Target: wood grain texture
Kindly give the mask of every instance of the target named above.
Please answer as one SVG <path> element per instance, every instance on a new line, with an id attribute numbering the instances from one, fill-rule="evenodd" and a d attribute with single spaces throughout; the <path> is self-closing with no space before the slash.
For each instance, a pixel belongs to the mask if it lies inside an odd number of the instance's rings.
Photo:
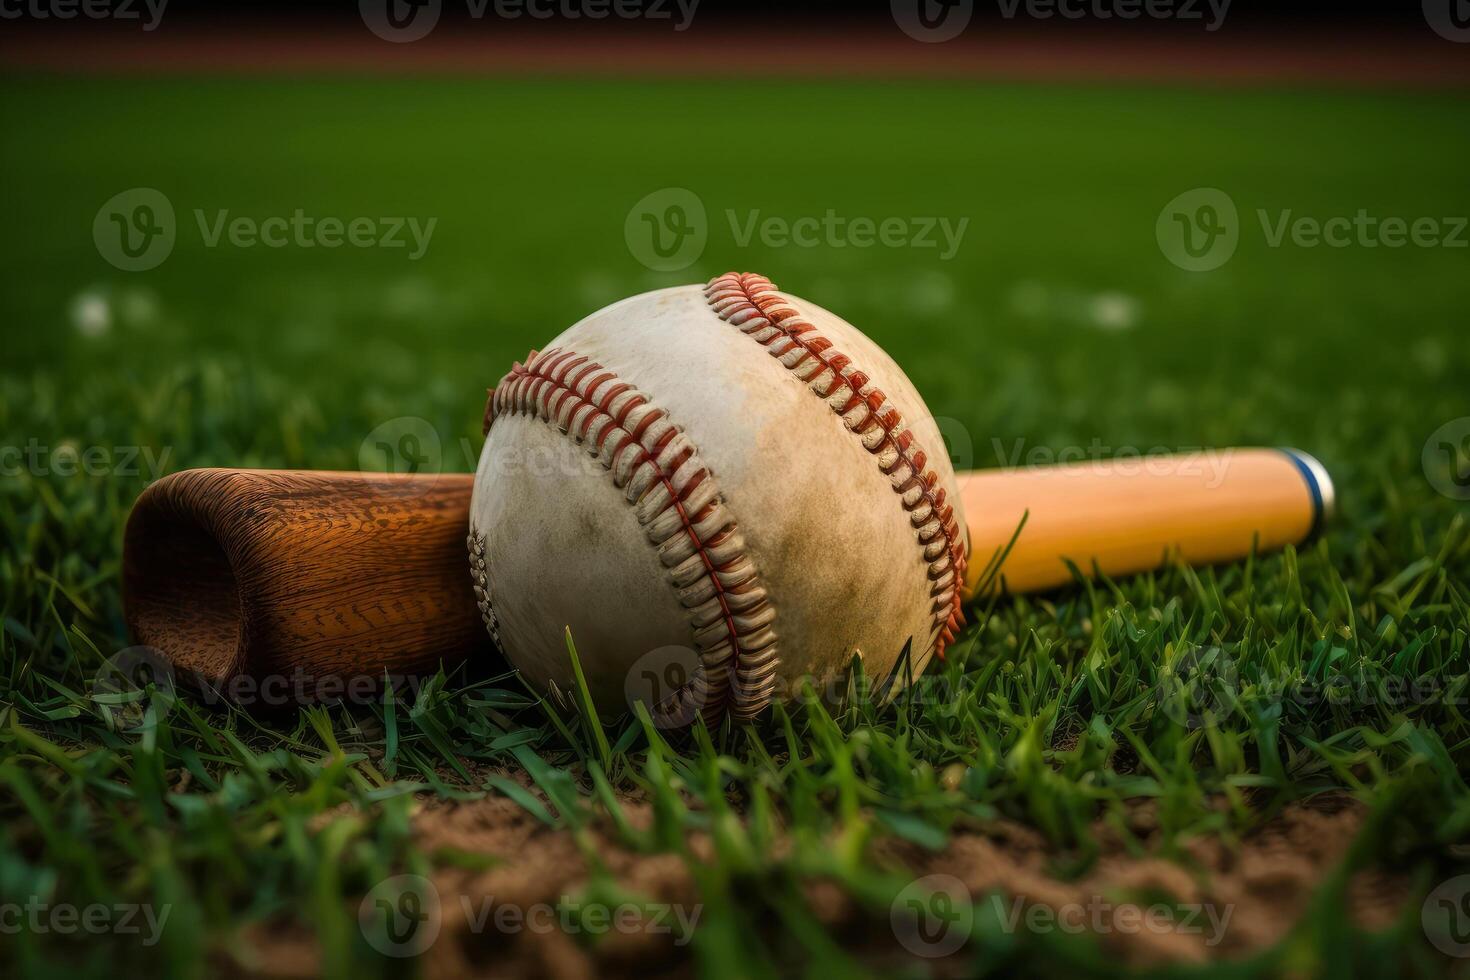
<path id="1" fill-rule="evenodd" d="M 260 679 L 278 674 L 337 679 L 427 672 L 493 651 L 475 604 L 465 547 L 472 477 L 460 474 L 410 475 L 347 472 L 198 469 L 172 474 L 149 487 L 136 502 L 125 531 L 123 577 L 125 617 L 134 642 L 158 649 L 177 669 L 217 684 L 242 674 Z"/>

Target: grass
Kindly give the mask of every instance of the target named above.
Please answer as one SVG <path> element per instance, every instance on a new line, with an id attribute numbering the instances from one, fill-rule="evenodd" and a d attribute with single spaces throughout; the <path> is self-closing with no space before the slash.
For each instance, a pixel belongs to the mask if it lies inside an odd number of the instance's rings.
<path id="1" fill-rule="evenodd" d="M 829 880 L 880 923 L 912 875 L 873 858 L 886 839 L 932 851 L 960 832 L 1007 818 L 1035 827 L 1055 846 L 1057 874 L 1079 875 L 1098 857 L 1097 825 L 1125 828 L 1126 800 L 1156 800 L 1162 853 L 1179 858 L 1195 833 L 1234 843 L 1293 801 L 1344 791 L 1369 807 L 1361 838 L 1284 943 L 1217 973 L 1438 972 L 1413 902 L 1393 929 L 1365 934 L 1344 915 L 1350 871 L 1383 865 L 1407 874 L 1419 897 L 1452 874 L 1452 844 L 1469 836 L 1470 537 L 1464 505 L 1434 491 L 1419 456 L 1429 432 L 1467 412 L 1464 250 L 1270 247 L 1253 214 L 1468 215 L 1466 102 L 1450 97 L 941 85 L 442 81 L 6 80 L 1 145 L 11 232 L 0 246 L 0 445 L 48 452 L 0 477 L 0 897 L 77 905 L 143 903 L 172 910 L 156 945 L 127 934 L 0 933 L 0 960 L 18 975 L 108 974 L 124 963 L 187 977 L 232 956 L 249 963 L 251 928 L 305 928 L 332 976 L 392 972 L 356 926 L 357 899 L 389 875 L 484 862 L 486 855 L 423 850 L 410 823 L 420 799 L 504 795 L 580 845 L 595 870 L 600 833 L 641 854 L 675 853 L 693 869 L 705 907 L 692 955 L 712 977 L 862 967 L 814 917 L 806 886 Z M 96 676 L 125 639 L 118 590 L 121 527 L 138 490 L 162 471 L 206 464 L 354 468 L 369 432 L 401 415 L 430 421 L 444 469 L 472 468 L 482 393 L 514 359 L 603 302 L 650 287 L 701 279 L 746 267 L 844 314 L 894 353 L 951 428 L 959 467 L 993 466 L 1013 449 L 1289 444 L 1315 451 L 1335 474 L 1345 514 L 1311 546 L 1214 569 L 1181 568 L 994 603 L 912 694 L 881 708 L 858 677 L 842 707 L 795 702 L 756 725 L 669 739 L 646 720 L 557 711 L 491 665 L 469 664 L 377 705 L 252 714 L 184 695 L 118 698 Z M 438 217 L 429 251 L 206 248 L 191 210 L 264 217 L 300 208 L 316 215 Z M 846 216 L 969 216 L 970 229 L 953 261 L 925 250 L 738 246 L 723 213 L 818 217 L 829 208 Z M 1196 185 L 1225 189 L 1244 215 L 1240 251 L 1213 273 L 1184 273 L 1160 255 L 1153 226 L 1163 202 Z M 651 274 L 631 257 L 621 233 L 631 203 L 664 185 L 692 188 L 712 215 L 709 247 L 689 270 Z M 99 204 L 133 185 L 161 189 L 179 212 L 179 243 L 158 269 L 125 275 L 101 259 L 89 234 Z M 1086 937 L 1005 932 L 980 903 L 963 972 L 1054 969 L 1112 975 L 1119 965 Z M 729 105 L 771 127 L 770 151 L 730 137 Z M 106 457 L 90 474 L 66 475 L 66 452 L 95 447 Z M 1199 686 L 1202 649 L 1226 679 L 1224 700 Z M 631 793 L 652 805 L 648 827 L 622 813 Z M 1438 696 L 1391 694 L 1427 676 Z M 708 834 L 713 856 L 690 849 L 691 832 Z"/>

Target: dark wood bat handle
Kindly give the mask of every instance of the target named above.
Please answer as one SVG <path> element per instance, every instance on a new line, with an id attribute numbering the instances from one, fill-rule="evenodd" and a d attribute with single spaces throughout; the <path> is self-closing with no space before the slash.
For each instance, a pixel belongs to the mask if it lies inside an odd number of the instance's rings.
<path id="1" fill-rule="evenodd" d="M 472 589 L 465 541 L 473 478 L 466 474 L 414 475 L 346 472 L 198 469 L 175 473 L 149 486 L 136 502 L 124 532 L 123 593 L 126 623 L 135 642 L 158 649 L 176 668 L 217 684 L 242 674 L 259 679 L 275 674 L 337 679 L 428 672 L 492 650 Z"/>

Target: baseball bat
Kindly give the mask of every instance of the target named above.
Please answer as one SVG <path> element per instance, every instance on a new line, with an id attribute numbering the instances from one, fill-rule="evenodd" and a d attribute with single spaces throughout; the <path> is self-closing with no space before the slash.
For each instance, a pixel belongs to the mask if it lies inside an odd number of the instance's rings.
<path id="1" fill-rule="evenodd" d="M 126 623 L 135 643 L 156 649 L 178 669 L 207 683 L 222 684 L 237 676 L 290 675 L 321 679 L 422 673 L 492 650 L 473 595 L 465 543 L 473 479 L 469 474 L 406 475 L 382 473 L 224 469 L 195 469 L 172 474 L 147 487 L 136 503 L 124 532 L 123 593 Z M 1048 590 L 1072 581 L 1073 569 L 1117 577 L 1159 568 L 1175 557 L 1195 565 L 1220 563 L 1306 541 L 1332 516 L 1333 484 L 1320 462 L 1297 450 L 1231 449 L 1210 452 L 958 474 L 972 553 L 966 585 L 968 596 Z"/>

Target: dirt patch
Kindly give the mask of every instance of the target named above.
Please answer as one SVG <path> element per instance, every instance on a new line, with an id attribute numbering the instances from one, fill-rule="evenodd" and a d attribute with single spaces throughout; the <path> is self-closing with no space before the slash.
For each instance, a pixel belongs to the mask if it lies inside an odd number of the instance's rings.
<path id="1" fill-rule="evenodd" d="M 442 932 L 426 960 L 426 977 L 494 976 L 580 977 L 602 975 L 679 976 L 689 972 L 689 950 L 671 931 L 609 928 L 600 933 L 593 954 L 560 928 L 566 907 L 578 905 L 591 877 L 587 853 L 570 832 L 552 831 L 505 798 L 462 804 L 434 804 L 416 818 L 420 846 L 429 851 L 444 850 L 498 855 L 505 861 L 483 871 L 453 869 L 440 872 L 434 878 L 443 909 Z M 632 900 L 693 910 L 699 903 L 699 894 L 683 860 L 676 855 L 640 855 L 621 847 L 600 831 L 589 831 L 590 851 Z M 624 809 L 635 825 L 646 825 L 653 817 L 647 805 L 629 802 Z M 501 908 L 510 909 L 510 932 L 502 931 L 495 922 Z M 695 841 L 697 853 L 706 843 Z"/>
<path id="2" fill-rule="evenodd" d="M 1104 851 L 1086 874 L 1072 881 L 1057 876 L 1058 856 L 1033 829 L 1000 821 L 993 830 L 957 835 L 940 855 L 899 847 L 904 864 L 920 874 L 949 874 L 959 879 L 974 897 L 985 896 L 998 916 L 1024 929 L 1029 918 L 1039 927 L 1093 932 L 1109 955 L 1136 966 L 1239 958 L 1275 945 L 1292 929 L 1329 873 L 1339 865 L 1362 824 L 1365 808 L 1345 796 L 1294 805 L 1233 846 L 1217 836 L 1187 840 L 1176 860 L 1154 854 L 1156 820 L 1152 801 L 1133 806 L 1128 829 L 1146 844 L 1144 854 L 1131 854 L 1115 828 L 1100 824 L 1094 831 Z M 1350 915 L 1365 929 L 1387 928 L 1409 898 L 1408 879 L 1378 870 L 1354 875 L 1349 892 Z"/>
<path id="3" fill-rule="evenodd" d="M 1189 840 L 1168 859 L 1159 855 L 1158 820 L 1151 800 L 1132 805 L 1122 827 L 1100 822 L 1094 831 L 1102 853 L 1081 876 L 1067 877 L 1062 870 L 1077 856 L 1059 852 L 1031 828 L 1004 819 L 955 833 L 940 853 L 892 839 L 874 845 L 874 859 L 886 868 L 968 894 L 977 915 L 988 913 L 1011 930 L 1050 929 L 1093 934 L 1108 956 L 1135 966 L 1238 958 L 1272 946 L 1290 932 L 1329 873 L 1339 865 L 1364 821 L 1364 807 L 1342 795 L 1294 805 L 1235 844 L 1214 836 Z M 701 896 L 687 864 L 675 855 L 642 855 L 624 848 L 602 829 L 575 833 L 550 829 L 508 799 L 497 797 L 470 802 L 427 801 L 414 820 L 421 847 L 430 854 L 483 856 L 489 867 L 441 867 L 432 878 L 439 902 L 439 930 L 422 961 L 424 976 L 660 977 L 693 975 L 693 954 L 672 917 L 666 930 L 605 926 L 590 944 L 561 927 L 567 910 L 608 902 L 588 900 L 594 861 L 617 882 L 619 896 L 653 905 L 696 909 Z M 864 906 L 832 883 L 817 880 L 806 884 L 807 910 L 851 953 L 873 966 L 899 964 L 913 952 L 886 915 Z M 1358 926 L 1370 930 L 1388 928 L 1410 897 L 1408 881 L 1389 869 L 1357 873 L 1348 889 L 1350 913 Z M 319 965 L 308 940 L 273 933 L 269 950 L 263 947 L 247 972 L 278 976 L 310 976 Z M 628 799 L 624 809 L 636 827 L 652 823 L 649 805 Z M 695 834 L 688 842 L 696 859 L 710 856 L 709 839 Z M 943 972 L 944 959 L 929 961 Z"/>

